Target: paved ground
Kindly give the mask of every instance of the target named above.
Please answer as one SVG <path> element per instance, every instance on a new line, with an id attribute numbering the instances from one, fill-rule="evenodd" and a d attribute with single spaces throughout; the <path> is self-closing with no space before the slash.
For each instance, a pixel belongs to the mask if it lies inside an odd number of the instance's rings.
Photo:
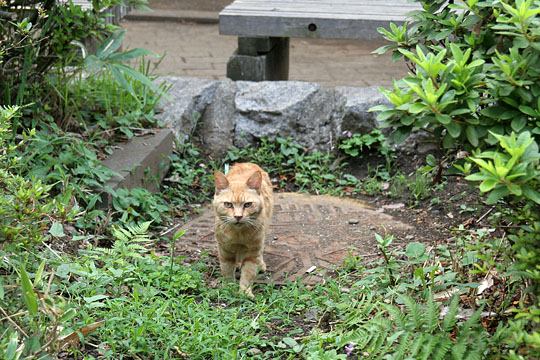
<path id="1" fill-rule="evenodd" d="M 384 213 L 356 200 L 323 196 L 312 196 L 293 193 L 277 193 L 275 197 L 276 203 L 272 226 L 266 240 L 264 256 L 268 271 L 260 277 L 259 282 L 282 283 L 287 280 L 303 279 L 306 283 L 322 283 L 325 272 L 340 264 L 351 250 L 355 255 L 368 259 L 379 255 L 373 233 L 391 233 L 399 237 L 395 244 L 399 244 L 399 238 L 404 239 L 407 234 L 414 232 L 414 227 L 399 221 Z M 201 215 L 182 227 L 187 230 L 186 235 L 177 242 L 177 249 L 179 253 L 207 251 L 216 255 L 216 247 L 213 230 L 214 220 L 211 209 L 206 209 Z M 315 265 L 315 270 L 307 273 Z"/>
<path id="2" fill-rule="evenodd" d="M 127 29 L 126 43 L 127 47 L 143 47 L 165 56 L 157 70 L 156 74 L 190 76 L 217 79 L 225 78 L 227 61 L 236 48 L 236 37 L 219 35 L 218 24 L 200 24 L 158 20 L 156 21 L 135 21 L 125 20 L 121 25 Z M 290 72 L 290 79 L 314 82 L 329 86 L 342 85 L 360 86 L 389 85 L 393 79 L 401 78 L 407 71 L 403 62 L 393 63 L 389 56 L 376 56 L 370 53 L 384 43 L 380 42 L 369 42 L 341 40 L 291 39 Z M 168 11 L 175 16 L 181 16 L 182 12 L 191 13 L 195 11 L 197 15 L 206 13 L 215 18 L 217 13 L 229 0 L 190 0 L 186 1 L 170 0 L 154 0 L 149 4 L 156 9 L 156 14 Z"/>

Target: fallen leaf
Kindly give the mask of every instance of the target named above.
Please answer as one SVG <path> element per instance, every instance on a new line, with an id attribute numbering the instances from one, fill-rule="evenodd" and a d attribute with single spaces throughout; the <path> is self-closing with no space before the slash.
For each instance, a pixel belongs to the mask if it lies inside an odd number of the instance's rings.
<path id="1" fill-rule="evenodd" d="M 394 203 L 396 204 L 391 204 L 383 205 L 382 208 L 384 209 L 393 210 L 403 208 L 405 207 L 405 204 L 403 203 Z"/>
<path id="2" fill-rule="evenodd" d="M 488 289 L 494 285 L 493 275 L 490 273 L 489 273 L 486 278 L 483 279 L 480 283 L 477 289 L 477 295 L 479 295 L 483 293 L 484 291 Z"/>
<path id="3" fill-rule="evenodd" d="M 85 337 L 92 332 L 104 324 L 103 320 L 85 326 L 81 328 L 77 331 L 75 331 L 70 334 L 58 339 L 58 346 L 61 350 L 69 346 L 75 346 L 79 344 L 80 339 L 78 334 L 81 333 Z"/>
<path id="4" fill-rule="evenodd" d="M 445 290 L 435 294 L 434 295 L 433 297 L 435 301 L 445 301 L 449 299 L 455 294 L 459 292 L 459 289 L 457 288 L 450 288 L 452 289 Z"/>

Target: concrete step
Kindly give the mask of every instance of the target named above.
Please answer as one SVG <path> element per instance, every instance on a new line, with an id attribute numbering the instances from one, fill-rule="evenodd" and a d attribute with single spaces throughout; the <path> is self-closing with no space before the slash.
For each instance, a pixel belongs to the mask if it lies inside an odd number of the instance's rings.
<path id="1" fill-rule="evenodd" d="M 113 190 L 121 188 L 129 188 L 142 187 L 152 192 L 157 192 L 163 179 L 167 173 L 170 165 L 170 161 L 169 157 L 172 153 L 174 148 L 174 137 L 173 132 L 169 129 L 156 129 L 151 133 L 143 136 L 135 137 L 125 143 L 118 144 L 114 152 L 102 163 L 117 174 L 105 185 Z M 102 198 L 102 206 L 106 207 L 110 206 L 112 199 L 111 194 L 105 194 Z"/>

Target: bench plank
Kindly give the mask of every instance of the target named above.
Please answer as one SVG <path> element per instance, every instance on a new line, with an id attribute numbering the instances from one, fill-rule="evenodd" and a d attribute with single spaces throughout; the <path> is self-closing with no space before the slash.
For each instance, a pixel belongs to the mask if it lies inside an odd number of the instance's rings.
<path id="1" fill-rule="evenodd" d="M 362 39 L 369 40 L 381 37 L 376 31 L 378 27 L 387 26 L 390 21 L 399 23 L 403 22 L 411 11 L 420 9 L 419 5 L 402 0 L 389 0 L 384 2 L 371 0 L 237 0 L 220 12 L 220 33 L 226 35 L 249 36 L 296 37 L 351 39 Z"/>

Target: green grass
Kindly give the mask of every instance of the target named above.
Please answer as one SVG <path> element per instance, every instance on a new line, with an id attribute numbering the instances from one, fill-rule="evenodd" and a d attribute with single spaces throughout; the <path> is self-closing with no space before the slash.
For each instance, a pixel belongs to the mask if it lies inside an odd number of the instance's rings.
<path id="1" fill-rule="evenodd" d="M 344 172 L 345 164 L 340 162 L 333 154 L 319 151 L 313 151 L 309 152 L 292 139 L 279 137 L 274 140 L 264 138 L 256 148 L 231 149 L 222 162 L 230 164 L 237 162 L 255 162 L 265 169 L 276 182 L 279 188 L 288 190 L 323 194 L 342 195 L 345 187 L 355 189 L 359 182 L 355 177 Z"/>
<path id="2" fill-rule="evenodd" d="M 73 357 L 116 359 L 129 358 L 160 359 L 178 358 L 201 359 L 276 359 L 346 359 L 346 351 L 366 359 L 401 358 L 475 359 L 511 350 L 521 345 L 511 344 L 511 330 L 506 325 L 487 332 L 480 320 L 480 311 L 494 311 L 503 316 L 512 303 L 494 303 L 486 296 L 476 296 L 477 311 L 467 320 L 460 320 L 455 316 L 470 305 L 459 298 L 475 291 L 477 278 L 470 276 L 471 270 L 484 265 L 489 257 L 504 258 L 499 244 L 508 240 L 487 238 L 485 233 L 467 232 L 462 239 L 464 245 L 455 249 L 442 246 L 429 251 L 422 243 L 411 243 L 404 251 L 391 248 L 391 238 L 380 238 L 379 248 L 387 254 L 388 260 L 367 265 L 360 257 L 348 256 L 343 267 L 321 285 L 307 286 L 299 282 L 291 282 L 281 286 L 255 285 L 255 300 L 240 295 L 237 282 L 221 282 L 216 261 L 204 253 L 198 260 L 156 255 L 153 250 L 155 240 L 148 234 L 149 223 L 112 230 L 115 240 L 110 248 L 102 248 L 89 244 L 75 256 L 58 256 L 46 249 L 26 255 L 0 252 L 5 261 L 0 265 L 6 282 L 17 286 L 3 289 L 2 296 L 9 300 L 3 305 L 17 315 L 28 309 L 26 315 L 13 318 L 29 337 L 25 342 L 22 335 L 14 343 L 26 354 L 40 355 L 44 344 L 50 342 L 49 352 L 58 351 L 65 336 L 96 323 L 103 324 L 81 338 L 82 345 L 69 350 Z M 6 353 L 14 329 L 7 323 L 1 323 L 0 334 L 7 334 L 0 343 L 0 353 Z M 36 312 L 18 300 L 21 293 L 29 305 L 37 292 L 45 295 Z M 434 301 L 434 295 L 444 290 L 458 291 L 452 299 Z M 27 285 L 20 276 L 24 263 L 29 264 Z M 488 263 L 504 277 L 505 267 L 493 263 Z M 46 330 L 54 325 L 63 327 L 58 335 Z M 442 306 L 447 306 L 446 315 L 439 316 Z M 489 324 L 495 320 L 490 318 L 483 321 Z M 464 259 L 454 264 L 451 259 Z"/>

